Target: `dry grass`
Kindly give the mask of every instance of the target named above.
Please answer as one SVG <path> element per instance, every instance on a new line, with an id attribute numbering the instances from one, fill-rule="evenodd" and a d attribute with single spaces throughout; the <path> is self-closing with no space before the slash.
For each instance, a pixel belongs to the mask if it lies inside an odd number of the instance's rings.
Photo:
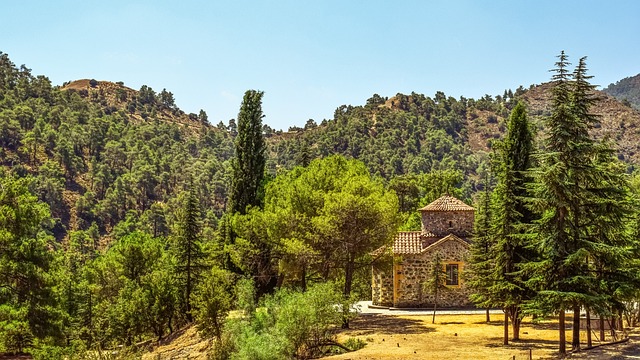
<path id="1" fill-rule="evenodd" d="M 172 359 L 179 360 L 206 360 L 208 351 L 210 346 L 210 341 L 206 339 L 202 339 L 197 332 L 196 327 L 189 327 L 176 332 L 168 337 L 158 346 L 150 352 L 143 355 L 141 360 L 168 360 Z"/>
<path id="2" fill-rule="evenodd" d="M 340 341 L 353 336 L 367 342 L 367 346 L 361 350 L 327 358 L 332 360 L 345 359 L 355 360 L 374 359 L 512 359 L 529 359 L 529 349 L 532 351 L 533 359 L 552 358 L 557 357 L 558 337 L 557 321 L 549 321 L 534 325 L 526 318 L 521 327 L 521 340 L 506 346 L 502 344 L 503 328 L 502 317 L 494 315 L 492 323 L 486 323 L 484 315 L 438 315 L 435 324 L 431 324 L 431 315 L 391 316 L 373 315 L 375 316 L 362 316 L 352 322 L 351 329 L 340 334 Z M 568 342 L 572 337 L 569 328 L 566 333 Z M 566 325 L 571 323 L 569 317 Z"/>
<path id="3" fill-rule="evenodd" d="M 325 358 L 333 360 L 341 360 L 405 359 L 409 360 L 428 359 L 462 360 L 467 359 L 488 359 L 521 360 L 529 359 L 529 349 L 533 359 L 557 359 L 558 329 L 556 319 L 533 325 L 527 317 L 521 326 L 521 340 L 506 346 L 502 345 L 503 324 L 501 315 L 492 315 L 492 323 L 484 323 L 485 315 L 437 315 L 436 324 L 431 324 L 431 315 L 363 315 L 352 321 L 350 330 L 343 331 L 339 336 L 341 343 L 352 336 L 367 342 L 367 346 L 358 351 Z M 151 352 L 144 355 L 142 360 L 195 359 L 205 360 L 211 345 L 209 340 L 200 338 L 194 326 L 180 330 L 168 337 Z M 631 331 L 631 342 L 603 347 L 571 355 L 571 359 L 599 360 L 606 359 L 625 359 L 632 355 L 640 354 L 640 332 Z M 567 316 L 567 341 L 571 341 L 571 317 Z M 582 346 L 586 347 L 586 336 L 583 330 Z M 571 344 L 567 342 L 567 349 L 571 349 Z"/>

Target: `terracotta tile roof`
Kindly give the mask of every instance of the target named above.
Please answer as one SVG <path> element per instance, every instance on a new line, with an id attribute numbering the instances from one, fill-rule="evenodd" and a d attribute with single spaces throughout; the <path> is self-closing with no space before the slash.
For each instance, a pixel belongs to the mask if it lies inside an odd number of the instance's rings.
<path id="1" fill-rule="evenodd" d="M 403 232 L 398 232 L 393 245 L 393 254 L 412 254 L 419 253 L 422 249 L 422 240 L 421 238 L 422 232 L 418 231 L 407 231 Z"/>
<path id="2" fill-rule="evenodd" d="M 394 254 L 418 254 L 426 247 L 437 241 L 438 237 L 430 232 L 423 233 L 419 231 L 408 231 L 404 232 L 399 232 L 394 241 L 392 249 Z"/>
<path id="3" fill-rule="evenodd" d="M 371 256 L 375 257 L 379 257 L 383 255 L 391 247 L 388 245 L 384 245 L 370 253 Z"/>
<path id="4" fill-rule="evenodd" d="M 452 196 L 448 195 L 444 195 L 439 198 L 426 206 L 420 209 L 420 211 L 474 211 L 474 208 L 466 204 L 460 200 Z"/>
<path id="5" fill-rule="evenodd" d="M 450 234 L 441 238 L 433 234 L 429 233 L 424 234 L 418 231 L 411 231 L 407 232 L 399 232 L 394 241 L 392 248 L 394 255 L 418 254 L 433 246 L 436 246 L 447 241 L 452 240 L 460 241 L 468 245 L 468 241 L 453 234 Z M 372 254 L 380 255 L 382 251 L 386 251 L 387 247 L 382 247 L 373 252 Z"/>

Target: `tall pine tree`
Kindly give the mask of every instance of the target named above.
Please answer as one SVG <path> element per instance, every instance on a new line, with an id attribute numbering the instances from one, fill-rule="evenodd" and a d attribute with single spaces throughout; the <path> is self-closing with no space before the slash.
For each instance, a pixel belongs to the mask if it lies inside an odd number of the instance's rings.
<path id="1" fill-rule="evenodd" d="M 182 312 L 188 322 L 193 321 L 193 316 L 191 303 L 192 295 L 203 267 L 203 260 L 204 256 L 201 246 L 201 211 L 200 204 L 192 184 L 184 203 L 183 208 L 179 214 L 176 235 L 174 241 L 174 249 L 177 263 L 176 268 L 176 275 L 179 280 L 181 289 L 181 298 Z"/>
<path id="2" fill-rule="evenodd" d="M 31 180 L 27 178 L 16 179 L 11 176 L 6 177 L 0 171 L 0 348 L 21 352 L 32 344 L 33 339 L 56 334 L 56 315 L 51 277 L 52 254 L 48 247 L 53 246 L 53 237 L 48 234 L 43 226 L 51 216 L 47 205 L 38 201 L 37 197 L 29 192 L 28 187 Z"/>
<path id="3" fill-rule="evenodd" d="M 545 139 L 545 151 L 538 156 L 539 164 L 532 172 L 535 178 L 532 188 L 532 206 L 541 216 L 535 225 L 536 239 L 535 247 L 541 258 L 527 266 L 534 273 L 529 285 L 536 286 L 539 290 L 534 303 L 537 308 L 545 312 L 559 313 L 560 344 L 559 349 L 561 354 L 566 354 L 564 314 L 567 309 L 573 311 L 573 336 L 572 347 L 575 352 L 580 349 L 579 326 L 581 308 L 606 309 L 611 303 L 611 292 L 597 276 L 597 271 L 604 272 L 619 269 L 627 256 L 624 245 L 626 241 L 620 236 L 621 223 L 626 217 L 625 195 L 627 186 L 622 174 L 613 166 L 610 146 L 604 143 L 598 143 L 588 133 L 598 122 L 598 118 L 588 112 L 594 101 L 593 86 L 589 84 L 584 57 L 573 74 L 569 73 L 567 56 L 562 52 L 554 70 L 551 115 L 544 120 L 548 133 Z"/>

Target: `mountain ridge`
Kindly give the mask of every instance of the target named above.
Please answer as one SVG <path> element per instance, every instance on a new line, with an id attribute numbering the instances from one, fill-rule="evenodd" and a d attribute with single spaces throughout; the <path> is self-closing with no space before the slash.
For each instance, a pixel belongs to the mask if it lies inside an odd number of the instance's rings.
<path id="1" fill-rule="evenodd" d="M 616 82 L 611 84 L 606 89 L 605 87 L 602 91 L 614 97 L 627 105 L 630 105 L 640 111 L 640 74 L 637 75 L 624 78 Z"/>
<path id="2" fill-rule="evenodd" d="M 56 224 L 53 231 L 58 240 L 66 239 L 73 232 L 90 230 L 95 226 L 100 238 L 115 238 L 128 226 L 155 226 L 151 219 L 176 206 L 181 193 L 190 186 L 197 186 L 200 202 L 207 213 L 206 220 L 213 228 L 225 210 L 236 129 L 233 123 L 211 126 L 204 114 L 186 114 L 175 105 L 172 94 L 164 89 L 159 93 L 146 86 L 137 91 L 117 82 L 80 79 L 53 87 L 45 76 L 33 76 L 26 67 L 16 68 L 4 54 L 0 54 L 0 70 L 7 75 L 0 84 L 0 167 L 22 176 L 29 174 L 35 178 L 31 190 L 51 207 Z M 483 187 L 483 175 L 489 171 L 489 156 L 492 140 L 503 137 L 511 108 L 520 98 L 528 104 L 530 115 L 537 127 L 548 110 L 549 83 L 478 99 L 454 98 L 438 91 L 433 97 L 413 93 L 384 98 L 375 94 L 361 105 L 341 105 L 336 108 L 333 118 L 318 124 L 308 120 L 306 127 L 287 132 L 275 131 L 266 125 L 263 129 L 267 145 L 267 172 L 273 177 L 281 170 L 307 164 L 314 159 L 337 154 L 363 161 L 372 173 L 390 183 L 397 178 L 435 174 L 434 181 L 452 181 L 459 189 L 459 195 L 466 200 Z M 609 136 L 620 150 L 619 159 L 626 161 L 631 172 L 640 162 L 640 112 L 603 93 L 593 112 L 602 115 L 602 126 L 594 131 L 594 137 Z M 157 231 L 166 231 L 173 219 L 167 215 L 167 226 Z M 409 203 L 404 211 L 410 211 L 415 204 Z"/>

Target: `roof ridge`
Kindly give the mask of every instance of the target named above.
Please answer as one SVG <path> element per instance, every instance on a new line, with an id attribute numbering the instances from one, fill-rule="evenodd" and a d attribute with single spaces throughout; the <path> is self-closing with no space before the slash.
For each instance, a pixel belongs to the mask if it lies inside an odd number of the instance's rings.
<path id="1" fill-rule="evenodd" d="M 442 196 L 419 210 L 422 211 L 474 211 L 475 209 L 462 201 L 450 195 L 446 194 Z"/>
<path id="2" fill-rule="evenodd" d="M 426 247 L 420 252 L 422 252 L 426 251 L 431 248 L 441 244 L 447 241 L 452 240 L 458 241 L 467 247 L 469 247 L 469 243 L 462 238 L 452 233 L 450 233 Z"/>

